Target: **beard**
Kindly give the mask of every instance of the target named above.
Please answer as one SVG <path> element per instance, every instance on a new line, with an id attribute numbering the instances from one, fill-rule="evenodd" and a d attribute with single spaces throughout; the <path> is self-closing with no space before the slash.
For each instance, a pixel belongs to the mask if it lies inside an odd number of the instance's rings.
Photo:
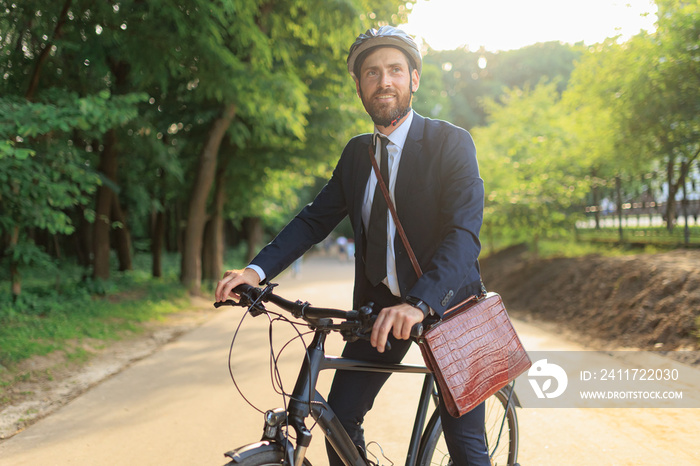
<path id="1" fill-rule="evenodd" d="M 392 90 L 398 97 L 398 102 L 393 104 L 378 102 L 372 98 L 368 99 L 362 98 L 362 104 L 376 126 L 387 127 L 407 114 L 411 109 L 411 93 L 402 96 L 398 91 Z M 375 95 L 386 93 L 388 89 L 382 89 L 375 92 Z"/>

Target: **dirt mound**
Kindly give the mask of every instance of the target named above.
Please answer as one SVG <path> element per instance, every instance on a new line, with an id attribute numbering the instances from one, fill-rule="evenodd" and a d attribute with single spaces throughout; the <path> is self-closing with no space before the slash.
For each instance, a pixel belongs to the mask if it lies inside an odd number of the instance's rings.
<path id="1" fill-rule="evenodd" d="M 569 329 L 607 343 L 608 347 L 629 347 L 660 350 L 700 350 L 697 320 L 700 316 L 700 251 L 684 250 L 655 254 L 614 257 L 587 256 L 580 258 L 529 259 L 525 246 L 514 246 L 481 260 L 483 278 L 488 288 L 500 292 L 513 315 L 557 322 Z"/>

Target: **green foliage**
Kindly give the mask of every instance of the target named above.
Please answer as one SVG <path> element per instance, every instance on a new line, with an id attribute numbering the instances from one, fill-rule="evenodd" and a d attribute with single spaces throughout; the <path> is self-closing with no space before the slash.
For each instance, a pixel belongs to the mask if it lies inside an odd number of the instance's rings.
<path id="1" fill-rule="evenodd" d="M 443 73 L 441 69 L 431 62 L 426 61 L 422 70 L 420 86 L 413 99 L 413 107 L 415 111 L 424 116 L 432 118 L 446 119 L 450 120 L 449 116 L 453 111 L 452 102 L 449 97 L 442 78 Z"/>
<path id="2" fill-rule="evenodd" d="M 222 147 L 222 156 L 228 160 L 227 169 L 233 182 L 227 184 L 227 198 L 235 201 L 226 204 L 226 216 L 235 220 L 251 216 L 261 217 L 271 230 L 279 228 L 305 203 L 317 193 L 308 190 L 318 178 L 327 178 L 348 139 L 357 133 L 371 130 L 371 125 L 356 94 L 354 82 L 347 73 L 346 52 L 357 35 L 384 18 L 405 19 L 406 10 L 402 2 L 330 1 L 282 1 L 273 11 L 263 15 L 262 29 L 270 36 L 265 45 L 273 59 L 263 71 L 257 72 L 244 101 L 235 101 L 239 104 L 236 120 L 229 130 L 230 139 L 227 147 Z"/>
<path id="3" fill-rule="evenodd" d="M 685 229 L 681 227 L 670 232 L 664 227 L 625 227 L 623 230 L 623 243 L 634 244 L 648 244 L 651 246 L 679 246 L 685 244 Z M 616 227 L 605 227 L 607 228 L 587 229 L 581 229 L 577 230 L 577 237 L 585 241 L 598 242 L 620 243 L 620 238 L 619 229 Z M 697 247 L 700 243 L 700 226 L 694 225 L 688 227 L 688 244 Z"/>
<path id="4" fill-rule="evenodd" d="M 125 123 L 136 116 L 137 112 L 135 104 L 144 101 L 148 98 L 146 94 L 140 93 L 111 97 L 109 90 L 102 90 L 97 94 L 84 97 L 62 91 L 53 90 L 43 94 L 41 102 L 29 102 L 21 98 L 8 97 L 0 100 L 0 114 L 5 116 L 0 122 L 0 135 L 5 139 L 14 138 L 18 142 L 28 138 L 37 138 L 45 135 L 53 139 L 61 139 L 62 133 L 69 133 L 74 130 L 84 131 L 87 137 L 98 136 L 110 129 Z"/>
<path id="5" fill-rule="evenodd" d="M 574 71 L 566 98 L 571 108 L 578 113 L 577 133 L 586 144 L 582 146 L 595 161 L 592 175 L 598 178 L 597 184 L 604 186 L 605 180 L 620 176 L 629 181 L 625 190 L 630 198 L 643 190 L 651 195 L 664 184 L 668 209 L 673 207 L 673 201 L 687 172 L 683 172 L 681 162 L 692 164 L 700 154 L 700 8 L 697 3 L 672 0 L 658 0 L 659 18 L 655 33 L 642 32 L 625 43 L 618 43 L 614 38 L 588 49 Z M 674 223 L 675 213 L 671 210 L 666 212 L 670 228 Z"/>
<path id="6" fill-rule="evenodd" d="M 426 105 L 441 105 L 445 109 L 440 112 L 440 117 L 469 130 L 474 127 L 485 125 L 488 111 L 484 106 L 485 100 L 498 100 L 506 89 L 534 87 L 543 79 L 557 83 L 558 93 L 562 92 L 574 67 L 574 62 L 581 53 L 580 47 L 553 42 L 547 42 L 529 46 L 516 50 L 495 53 L 482 50 L 472 52 L 461 49 L 446 51 L 429 50 L 424 59 L 427 69 L 441 69 L 445 96 L 451 104 L 443 105 L 441 98 L 424 104 L 418 99 L 419 106 Z M 431 117 L 434 107 L 429 106 L 425 115 Z M 436 98 L 435 92 L 430 92 L 431 100 Z M 436 86 L 422 81 L 421 86 L 427 85 Z M 426 78 L 433 79 L 432 72 Z"/>
<path id="7" fill-rule="evenodd" d="M 170 248 L 176 249 L 202 152 L 213 123 L 226 105 L 235 105 L 236 113 L 219 150 L 217 170 L 224 173 L 226 200 L 223 213 L 230 221 L 257 215 L 274 231 L 315 195 L 350 136 L 372 130 L 346 69 L 346 52 L 358 33 L 381 24 L 402 24 L 408 10 L 401 0 L 284 0 L 272 3 L 253 0 L 197 0 L 176 5 L 162 0 L 106 2 L 84 0 L 15 2 L 0 0 L 0 226 L 4 259 L 26 268 L 37 265 L 60 273 L 60 265 L 38 238 L 49 235 L 70 256 L 78 240 L 77 222 L 95 222 L 95 194 L 101 182 L 117 193 L 127 219 L 112 226 L 129 229 L 139 251 L 150 246 L 154 213 L 167 212 Z M 678 187 L 682 177 L 679 161 L 689 162 L 695 174 L 700 150 L 699 15 L 696 3 L 676 0 L 659 0 L 658 31 L 639 35 L 624 43 L 614 38 L 588 48 L 550 42 L 501 53 L 459 50 L 426 52 L 421 85 L 413 100 L 417 111 L 429 117 L 445 119 L 473 131 L 487 194 L 483 240 L 489 247 L 511 241 L 539 242 L 568 233 L 583 203 L 614 193 L 611 181 L 620 175 L 626 197 L 661 191 L 665 184 Z M 118 178 L 112 180 L 97 171 L 107 131 L 119 156 Z M 89 291 L 111 292 L 110 283 L 92 282 Z"/>
<path id="8" fill-rule="evenodd" d="M 541 242 L 539 246 L 538 254 L 540 258 L 566 257 L 570 258 L 587 256 L 588 255 L 597 255 L 610 257 L 639 254 L 641 253 L 650 254 L 660 252 L 660 249 L 653 246 L 649 246 L 644 248 L 613 244 L 601 243 L 595 243 L 580 241 L 572 235 L 557 240 L 546 240 Z"/>
<path id="9" fill-rule="evenodd" d="M 71 234 L 75 230 L 70 214 L 72 208 L 88 205 L 100 181 L 98 174 L 90 167 L 90 155 L 84 148 L 78 147 L 72 137 L 79 130 L 85 138 L 98 136 L 113 126 L 123 124 L 136 115 L 136 104 L 145 99 L 143 94 L 112 96 L 104 90 L 97 95 L 80 98 L 76 94 L 48 92 L 39 103 L 11 97 L 0 99 L 0 141 L 4 141 L 4 147 L 11 147 L 12 151 L 3 151 L 0 158 L 0 229 L 7 232 L 37 228 L 52 234 Z M 50 263 L 50 258 L 25 235 L 20 235 L 16 240 L 4 254 L 13 263 L 21 266 Z"/>
<path id="10" fill-rule="evenodd" d="M 573 225 L 575 218 L 574 211 L 587 192 L 588 186 L 584 175 L 586 171 L 586 161 L 572 157 L 571 148 L 575 143 L 570 130 L 569 121 L 560 104 L 560 100 L 554 83 L 539 85 L 532 90 L 511 89 L 502 99 L 502 103 L 486 102 L 490 113 L 490 123 L 487 127 L 477 128 L 473 131 L 477 144 L 482 177 L 485 181 L 486 195 L 484 221 L 484 235 L 487 241 L 495 241 L 496 237 L 511 238 L 515 241 L 528 240 L 536 246 L 539 240 L 562 234 Z"/>
<path id="11" fill-rule="evenodd" d="M 652 33 L 643 32 L 622 44 L 615 37 L 585 49 L 577 47 L 551 61 L 539 59 L 527 60 L 528 53 L 535 59 L 534 49 L 519 51 L 511 66 L 500 68 L 507 58 L 482 55 L 488 65 L 479 70 L 473 54 L 466 63 L 453 53 L 447 75 L 449 80 L 471 73 L 473 86 L 481 86 L 480 95 L 489 95 L 484 83 L 500 74 L 502 81 L 513 86 L 507 72 L 521 67 L 534 71 L 541 65 L 540 72 L 515 73 L 514 77 L 534 85 L 536 76 L 560 76 L 564 78 L 532 86 L 511 87 L 503 96 L 483 99 L 480 106 L 489 115 L 487 125 L 474 130 L 487 195 L 483 236 L 491 249 L 502 240 L 535 242 L 548 237 L 557 237 L 572 227 L 585 202 L 598 205 L 604 197 L 617 201 L 615 178 L 621 179 L 621 199 L 650 198 L 657 201 L 673 200 L 700 154 L 700 11 L 696 3 L 673 0 L 659 0 L 658 30 Z M 478 117 L 473 100 L 461 108 L 473 113 L 463 121 Z M 572 72 L 566 65 L 567 58 L 579 57 Z M 676 217 L 672 210 L 666 210 L 670 225 Z"/>

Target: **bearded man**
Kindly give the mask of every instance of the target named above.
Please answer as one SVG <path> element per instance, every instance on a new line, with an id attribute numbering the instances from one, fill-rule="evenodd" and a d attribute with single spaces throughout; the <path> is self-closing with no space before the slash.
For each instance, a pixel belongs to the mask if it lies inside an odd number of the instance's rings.
<path id="1" fill-rule="evenodd" d="M 389 25 L 360 35 L 349 50 L 348 70 L 355 82 L 357 93 L 374 124 L 374 133 L 356 136 L 348 142 L 330 180 L 312 203 L 305 207 L 245 269 L 227 272 L 216 288 L 216 299 L 224 302 L 239 284 L 257 285 L 276 276 L 314 245 L 326 238 L 344 217 L 349 216 L 356 246 L 353 309 L 372 301 L 377 318 L 369 341 L 360 340 L 346 344 L 342 355 L 349 358 L 396 363 L 401 361 L 411 345 L 410 334 L 412 326 L 430 315 L 440 318 L 451 305 L 481 292 L 478 258 L 480 250 L 479 233 L 483 216 L 484 187 L 479 174 L 474 143 L 468 132 L 449 123 L 420 116 L 411 107 L 413 93 L 418 90 L 422 68 L 422 58 L 416 43 L 404 32 Z M 336 372 L 328 401 L 355 444 L 364 449 L 363 420 L 390 374 L 342 371 Z M 441 420 L 452 462 L 456 465 L 490 465 L 484 438 L 484 404 L 457 419 L 450 416 L 440 398 Z M 417 278 L 396 228 L 371 167 L 370 153 L 374 154 L 406 235 L 424 273 Z M 329 444 L 328 451 L 330 464 L 334 466 L 343 464 Z M 391 343 L 392 351 L 385 351 L 387 341 Z"/>

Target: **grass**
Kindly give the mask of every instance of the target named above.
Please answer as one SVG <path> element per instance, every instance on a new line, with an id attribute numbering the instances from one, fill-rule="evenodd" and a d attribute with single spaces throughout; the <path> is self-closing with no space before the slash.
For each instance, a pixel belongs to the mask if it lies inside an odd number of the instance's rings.
<path id="1" fill-rule="evenodd" d="M 59 265 L 59 278 L 42 276 L 40 270 L 26 273 L 22 293 L 16 302 L 12 302 L 7 285 L 0 292 L 0 368 L 11 369 L 20 362 L 33 356 L 49 354 L 54 351 L 64 351 L 70 361 L 84 361 L 90 356 L 79 344 L 86 339 L 109 341 L 120 339 L 127 333 L 139 332 L 144 322 L 161 319 L 168 314 L 189 308 L 190 302 L 186 292 L 180 285 L 174 272 L 161 279 L 154 279 L 145 270 L 143 257 L 135 261 L 137 269 L 129 272 L 114 272 L 109 282 L 99 283 L 81 279 L 82 270 L 69 264 Z"/>
<path id="2" fill-rule="evenodd" d="M 570 239 L 562 240 L 547 240 L 539 242 L 539 254 L 540 258 L 564 257 L 582 257 L 588 255 L 598 255 L 611 257 L 635 254 L 651 254 L 669 250 L 670 248 L 651 244 L 642 246 L 636 245 L 623 245 L 603 243 L 593 243 L 577 241 Z"/>
<path id="3" fill-rule="evenodd" d="M 44 355 L 57 350 L 67 350 L 71 359 L 79 360 L 87 357 L 79 347 L 71 348 L 68 342 L 80 341 L 86 338 L 102 340 L 116 340 L 126 332 L 138 332 L 142 322 L 163 318 L 167 314 L 188 308 L 190 298 L 175 279 L 158 280 L 132 277 L 119 285 L 107 296 L 94 296 L 79 283 L 69 283 L 70 292 L 60 292 L 56 291 L 31 294 L 29 298 L 19 300 L 13 304 L 3 306 L 0 311 L 0 364 L 10 367 L 23 360 L 35 355 Z"/>
<path id="4" fill-rule="evenodd" d="M 685 228 L 682 226 L 676 226 L 671 233 L 663 226 L 656 226 L 652 227 L 623 227 L 623 239 L 624 243 L 656 245 L 662 247 L 667 247 L 680 246 L 685 244 Z M 619 243 L 619 228 L 606 227 L 598 229 L 589 228 L 577 230 L 577 234 L 580 239 L 587 241 L 591 241 L 615 243 Z M 700 243 L 700 226 L 693 225 L 689 227 L 688 231 L 689 235 L 689 241 L 688 245 L 697 247 Z"/>
<path id="5" fill-rule="evenodd" d="M 191 308 L 189 296 L 179 282 L 180 256 L 176 254 L 163 254 L 163 278 L 153 278 L 150 273 L 151 259 L 148 253 L 136 253 L 133 259 L 134 270 L 126 272 L 112 270 L 110 281 L 98 282 L 84 278 L 85 270 L 69 262 L 57 263 L 55 267 L 48 269 L 44 267 L 23 271 L 22 293 L 16 302 L 12 302 L 6 267 L 0 270 L 0 388 L 7 384 L 7 377 L 14 378 L 21 375 L 12 370 L 21 362 L 35 356 L 47 355 L 56 351 L 62 351 L 70 362 L 84 362 L 92 356 L 80 344 L 89 339 L 91 347 L 98 348 L 109 342 L 142 331 L 144 322 L 161 320 L 169 314 Z M 224 259 L 227 266 L 241 267 L 245 249 L 240 247 L 228 251 Z M 212 284 L 204 284 L 203 290 L 211 290 Z M 112 265 L 118 262 L 113 257 Z"/>
<path id="6" fill-rule="evenodd" d="M 610 242 L 593 242 L 577 240 L 573 234 L 555 239 L 545 239 L 538 242 L 537 258 L 544 259 L 558 257 L 576 258 L 591 255 L 597 255 L 610 257 L 637 254 L 651 254 L 671 250 L 676 248 L 669 246 L 649 244 L 644 245 L 636 244 L 618 244 Z M 527 244 L 528 254 L 532 256 L 534 249 L 532 243 L 521 238 L 520 240 L 503 240 L 496 243 L 493 251 L 489 249 L 482 251 L 482 258 L 516 244 Z"/>

